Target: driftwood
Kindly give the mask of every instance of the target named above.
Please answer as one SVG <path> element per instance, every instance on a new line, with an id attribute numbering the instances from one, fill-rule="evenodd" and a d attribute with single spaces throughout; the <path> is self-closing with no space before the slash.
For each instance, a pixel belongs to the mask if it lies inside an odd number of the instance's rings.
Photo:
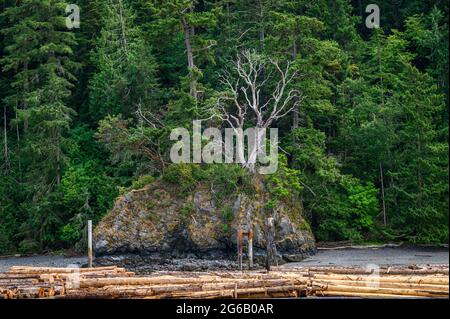
<path id="1" fill-rule="evenodd" d="M 373 249 L 390 248 L 394 248 L 401 247 L 401 244 L 393 244 L 373 245 L 359 245 L 347 244 L 349 245 L 336 246 L 332 246 L 328 247 L 324 246 L 320 247 L 317 247 L 317 250 L 336 250 L 355 249 Z"/>

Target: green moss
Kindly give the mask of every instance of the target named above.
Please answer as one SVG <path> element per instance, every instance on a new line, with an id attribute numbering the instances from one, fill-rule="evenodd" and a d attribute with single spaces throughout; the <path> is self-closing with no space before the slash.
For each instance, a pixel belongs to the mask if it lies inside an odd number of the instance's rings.
<path id="1" fill-rule="evenodd" d="M 229 234 L 231 227 L 227 224 L 223 223 L 222 225 L 221 223 L 221 230 L 222 234 L 226 235 Z"/>
<path id="2" fill-rule="evenodd" d="M 275 198 L 273 198 L 269 200 L 265 205 L 265 209 L 269 211 L 272 211 L 278 204 L 278 200 Z"/>
<path id="3" fill-rule="evenodd" d="M 241 193 L 245 193 L 249 195 L 254 195 L 255 191 L 252 181 L 251 175 L 243 168 L 239 165 L 231 164 L 200 165 L 196 164 L 185 164 L 171 164 L 164 173 L 162 180 L 175 186 L 177 190 L 175 195 L 184 197 L 196 189 L 199 183 L 206 185 L 210 184 L 214 190 L 214 199 L 220 203 L 226 198 L 234 194 Z"/>
<path id="4" fill-rule="evenodd" d="M 302 218 L 300 223 L 299 225 L 299 229 L 301 230 L 310 232 L 311 230 L 309 223 L 305 220 L 307 219 Z"/>
<path id="5" fill-rule="evenodd" d="M 180 163 L 182 164 L 171 164 L 166 170 L 163 176 L 163 180 L 167 182 L 177 186 L 180 190 L 178 194 L 183 195 L 187 195 L 189 192 L 194 190 L 197 184 L 197 180 L 194 178 L 193 169 L 193 165 L 186 164 Z"/>
<path id="6" fill-rule="evenodd" d="M 146 186 L 147 185 L 152 184 L 155 180 L 155 178 L 153 176 L 149 175 L 142 175 L 144 176 L 140 176 L 137 180 L 134 181 L 129 189 L 132 190 L 140 189 Z"/>
<path id="7" fill-rule="evenodd" d="M 118 189 L 118 193 L 119 195 L 123 195 L 129 191 L 130 190 L 126 187 L 119 186 Z"/>
<path id="8" fill-rule="evenodd" d="M 180 210 L 180 217 L 184 220 L 186 220 L 190 218 L 195 212 L 195 208 L 193 204 L 194 203 L 188 202 L 190 203 L 186 203 Z"/>
<path id="9" fill-rule="evenodd" d="M 212 185 L 215 191 L 215 198 L 218 202 L 222 202 L 226 198 L 234 194 L 237 194 L 243 192 L 247 194 L 254 194 L 254 188 L 252 184 L 251 175 L 239 165 L 223 164 L 208 166 L 207 171 L 208 180 Z"/>
<path id="10" fill-rule="evenodd" d="M 150 201 L 146 203 L 146 206 L 147 210 L 151 210 L 155 208 L 156 206 L 154 202 L 152 201 Z"/>
<path id="11" fill-rule="evenodd" d="M 153 222 L 157 221 L 158 217 L 158 214 L 153 211 L 148 211 L 146 217 L 146 219 L 152 222 Z"/>
<path id="12" fill-rule="evenodd" d="M 224 221 L 229 223 L 233 221 L 234 217 L 234 214 L 232 208 L 228 205 L 226 205 L 222 210 L 222 217 Z"/>
<path id="13" fill-rule="evenodd" d="M 169 197 L 169 199 L 165 199 L 163 200 L 159 203 L 162 208 L 167 208 L 171 206 L 172 205 L 172 201 Z"/>

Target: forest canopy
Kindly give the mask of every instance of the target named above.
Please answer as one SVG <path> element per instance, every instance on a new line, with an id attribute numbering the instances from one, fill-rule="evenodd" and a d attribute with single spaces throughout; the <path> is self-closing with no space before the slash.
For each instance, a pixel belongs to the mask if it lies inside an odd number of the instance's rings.
<path id="1" fill-rule="evenodd" d="M 209 126 L 224 128 L 228 125 L 224 118 L 211 116 L 211 108 L 220 98 L 242 104 L 242 92 L 227 85 L 224 75 L 235 76 L 231 66 L 247 55 L 263 66 L 255 80 L 265 79 L 260 92 L 261 100 L 269 101 L 278 83 L 270 68 L 287 67 L 296 74 L 286 86 L 293 94 L 287 103 L 293 109 L 285 116 L 273 118 L 269 125 L 280 130 L 280 170 L 268 179 L 294 191 L 318 241 L 389 241 L 434 244 L 448 243 L 449 196 L 448 171 L 449 72 L 448 67 L 448 0 L 380 1 L 380 28 L 368 28 L 366 7 L 374 1 L 358 0 L 72 0 L 79 10 L 80 25 L 68 29 L 66 9 L 69 3 L 59 0 L 3 0 L 0 6 L 0 231 L 0 254 L 35 252 L 73 247 L 84 236 L 86 220 L 91 219 L 96 223 L 106 214 L 119 194 L 163 177 L 184 178 L 183 183 L 195 182 L 184 175 L 186 168 L 174 166 L 169 159 L 171 129 L 179 127 L 191 128 L 194 119 L 207 119 Z M 200 165 L 204 175 L 231 181 L 230 176 L 248 176 L 240 167 Z M 286 190 L 281 186 L 277 190 L 282 196 Z M 251 116 L 245 125 L 256 120 Z"/>

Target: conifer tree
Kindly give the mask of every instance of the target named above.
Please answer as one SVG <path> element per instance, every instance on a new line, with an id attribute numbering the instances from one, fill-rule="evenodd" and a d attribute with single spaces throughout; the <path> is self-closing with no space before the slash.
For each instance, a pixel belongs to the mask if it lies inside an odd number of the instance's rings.
<path id="1" fill-rule="evenodd" d="M 216 45 L 216 41 L 210 38 L 207 32 L 201 32 L 205 29 L 213 28 L 217 23 L 217 18 L 220 13 L 220 7 L 216 6 L 210 7 L 202 4 L 196 0 L 171 0 L 167 1 L 155 0 L 146 0 L 144 5 L 152 20 L 146 23 L 148 33 L 153 42 L 158 44 L 164 51 L 164 44 L 167 40 L 167 35 L 182 42 L 183 46 L 178 48 L 183 50 L 187 68 L 188 74 L 185 78 L 188 83 L 190 96 L 196 101 L 202 92 L 199 83 L 199 79 L 203 76 L 201 66 L 203 61 L 211 63 L 214 57 L 211 53 Z"/>
<path id="2" fill-rule="evenodd" d="M 73 33 L 66 30 L 64 13 L 65 2 L 54 0 L 41 1 L 27 0 L 6 10 L 2 15 L 8 22 L 8 26 L 3 31 L 6 43 L 5 56 L 2 60 L 3 70 L 13 79 L 11 83 L 11 93 L 5 98 L 6 104 L 15 109 L 23 134 L 23 152 L 27 156 L 25 160 L 28 167 L 27 175 L 35 181 L 40 181 L 41 185 L 46 185 L 50 189 L 40 189 L 43 193 L 47 192 L 60 182 L 62 167 L 64 160 L 64 133 L 69 128 L 69 124 L 74 112 L 65 102 L 71 93 L 72 83 L 75 79 L 72 73 L 77 65 L 72 60 L 72 47 L 75 43 Z"/>
<path id="3" fill-rule="evenodd" d="M 103 27 L 97 42 L 97 46 L 93 58 L 98 68 L 90 83 L 90 112 L 92 117 L 98 121 L 107 115 L 115 115 L 122 114 L 126 117 L 134 116 L 138 113 L 154 111 L 155 102 L 157 98 L 156 63 L 151 52 L 151 48 L 146 42 L 140 30 L 133 25 L 134 13 L 122 0 L 110 0 L 108 5 L 103 7 L 102 17 Z"/>
<path id="4" fill-rule="evenodd" d="M 4 99 L 7 106 L 15 112 L 14 122 L 17 126 L 17 152 L 20 162 L 21 176 L 26 184 L 28 202 L 22 206 L 29 215 L 28 236 L 38 239 L 40 246 L 53 239 L 48 236 L 58 219 L 58 212 L 49 210 L 49 201 L 54 191 L 60 184 L 66 159 L 65 148 L 67 144 L 66 134 L 75 111 L 66 104 L 70 96 L 75 78 L 73 73 L 77 66 L 72 57 L 73 53 L 72 49 L 75 44 L 74 34 L 66 28 L 64 12 L 67 3 L 59 0 L 25 0 L 8 8 L 2 13 L 2 17 L 7 25 L 2 31 L 5 41 L 5 56 L 0 60 L 4 71 L 11 79 L 9 94 Z"/>
<path id="5" fill-rule="evenodd" d="M 342 126 L 341 135 L 345 138 L 339 143 L 346 147 L 346 165 L 355 176 L 371 180 L 379 185 L 383 181 L 385 192 L 380 194 L 380 198 L 384 198 L 388 225 L 396 236 L 418 241 L 440 241 L 445 236 L 448 223 L 446 221 L 448 202 L 448 185 L 436 176 L 448 176 L 448 169 L 443 163 L 448 162 L 446 152 L 448 145 L 438 124 L 435 120 L 444 110 L 444 98 L 429 75 L 424 74 L 412 65 L 414 55 L 407 50 L 408 44 L 402 33 L 397 32 L 386 37 L 380 29 L 374 34 L 367 48 L 366 62 L 362 69 L 365 80 L 347 82 L 341 87 L 351 96 L 352 104 L 346 106 L 351 108 L 351 113 L 345 113 L 347 124 Z M 418 223 L 410 221 L 421 219 Z"/>

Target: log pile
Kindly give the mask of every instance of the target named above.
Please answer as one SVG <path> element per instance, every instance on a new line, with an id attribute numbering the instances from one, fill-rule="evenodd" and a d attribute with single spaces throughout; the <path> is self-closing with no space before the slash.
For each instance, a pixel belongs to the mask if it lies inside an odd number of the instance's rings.
<path id="1" fill-rule="evenodd" d="M 287 273 L 269 273 L 254 271 L 250 272 L 210 272 L 206 273 L 198 272 L 159 272 L 147 277 L 121 278 L 97 278 L 80 280 L 79 289 L 71 289 L 67 291 L 66 298 L 141 298 L 150 299 L 173 298 L 239 298 L 262 297 L 299 297 L 302 293 L 306 293 L 308 278 L 306 272 L 293 274 Z"/>
<path id="2" fill-rule="evenodd" d="M 374 298 L 424 298 L 428 297 L 439 298 L 448 298 L 449 294 L 449 280 L 448 265 L 434 265 L 419 267 L 415 266 L 403 267 L 383 267 L 374 272 L 364 269 L 345 268 L 341 267 L 321 267 L 309 268 L 309 275 L 311 280 L 311 284 L 308 288 L 308 295 L 323 297 L 351 297 Z"/>
<path id="3" fill-rule="evenodd" d="M 448 264 L 431 266 L 390 267 L 380 268 L 377 275 L 369 272 L 365 269 L 348 267 L 325 267 L 293 268 L 275 267 L 273 271 L 215 272 L 156 272 L 149 276 L 137 276 L 123 268 L 113 266 L 109 267 L 89 268 L 11 267 L 10 272 L 0 273 L 0 298 L 63 298 L 70 299 L 99 298 L 105 299 L 118 298 L 158 299 L 163 298 L 268 298 L 273 297 L 294 298 L 311 296 L 316 297 L 359 297 L 366 298 L 419 297 L 448 298 L 449 292 Z"/>
<path id="4" fill-rule="evenodd" d="M 128 272 L 123 268 L 119 268 L 115 266 L 94 268 L 64 268 L 42 267 L 14 266 L 7 273 L 0 273 L 0 298 L 11 299 L 23 299 L 44 298 L 60 296 L 66 295 L 66 291 L 80 280 L 92 278 L 108 278 L 119 277 L 124 278 L 134 276 L 134 273 Z"/>

